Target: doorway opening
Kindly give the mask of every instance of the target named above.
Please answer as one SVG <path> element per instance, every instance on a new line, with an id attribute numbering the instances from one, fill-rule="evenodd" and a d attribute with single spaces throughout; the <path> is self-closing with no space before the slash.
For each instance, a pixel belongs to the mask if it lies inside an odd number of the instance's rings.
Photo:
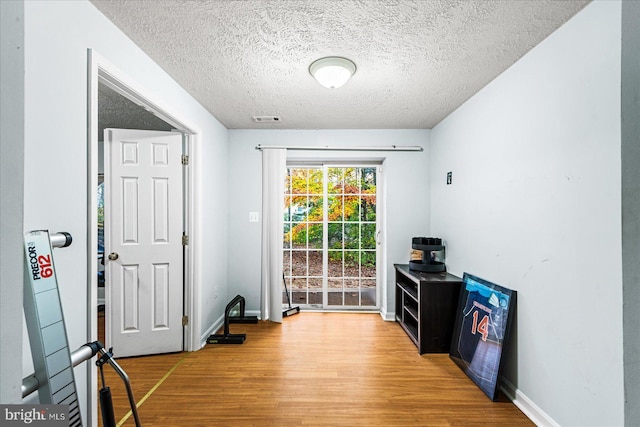
<path id="1" fill-rule="evenodd" d="M 99 88 L 101 84 L 149 112 L 175 130 L 183 135 L 183 149 L 187 159 L 197 154 L 201 140 L 201 132 L 199 128 L 192 125 L 188 119 L 165 103 L 157 99 L 155 95 L 137 82 L 132 80 L 93 50 L 88 49 L 88 64 L 87 189 L 87 284 L 88 288 L 87 315 L 88 334 L 87 341 L 95 341 L 98 337 L 98 201 L 96 195 L 99 178 L 99 157 L 100 149 L 98 142 Z M 191 164 L 182 169 L 184 186 L 182 197 L 184 210 L 183 221 L 189 244 L 184 246 L 183 259 L 184 272 L 183 277 L 184 288 L 183 297 L 183 351 L 194 351 L 200 349 L 200 318 L 198 310 L 198 287 L 195 282 L 200 273 L 194 261 L 198 245 L 198 215 L 192 207 L 196 204 L 194 178 L 197 174 L 197 162 Z M 89 395 L 87 406 L 91 424 L 97 423 L 98 406 L 97 401 L 97 370 L 91 364 L 87 364 L 88 390 Z"/>
<path id="2" fill-rule="evenodd" d="M 160 119 L 129 99 L 99 81 L 98 89 L 98 167 L 96 196 L 97 200 L 97 245 L 98 249 L 97 260 L 97 286 L 98 296 L 97 304 L 98 340 L 107 345 L 105 338 L 105 284 L 106 280 L 104 244 L 105 231 L 104 227 L 105 221 L 104 213 L 105 185 L 104 131 L 109 128 L 166 131 L 171 131 L 174 127 Z"/>

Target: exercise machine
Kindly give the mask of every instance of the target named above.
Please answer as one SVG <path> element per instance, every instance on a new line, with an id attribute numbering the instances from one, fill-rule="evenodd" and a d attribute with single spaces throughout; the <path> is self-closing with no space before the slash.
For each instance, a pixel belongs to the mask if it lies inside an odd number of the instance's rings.
<path id="1" fill-rule="evenodd" d="M 102 365 L 106 363 L 113 367 L 125 384 L 136 426 L 141 426 L 128 376 L 113 359 L 110 351 L 106 351 L 99 341 L 86 344 L 74 352 L 70 353 L 52 250 L 53 247 L 67 247 L 73 242 L 70 233 L 55 233 L 50 235 L 47 230 L 36 230 L 25 233 L 25 273 L 28 278 L 25 283 L 23 304 L 35 372 L 22 380 L 22 398 L 26 397 L 37 390 L 40 404 L 60 404 L 69 406 L 68 421 L 70 427 L 83 427 L 78 401 L 73 367 L 100 353 L 101 357 L 96 363 L 102 371 Z M 101 375 L 103 383 L 100 400 L 105 427 L 115 427 L 110 390 L 104 383 L 104 375 Z"/>
<path id="2" fill-rule="evenodd" d="M 246 334 L 231 334 L 229 326 L 232 323 L 258 323 L 257 316 L 245 316 L 245 301 L 244 297 L 238 295 L 230 301 L 225 308 L 224 323 L 224 334 L 212 334 L 207 339 L 207 344 L 243 344 L 246 338 Z"/>

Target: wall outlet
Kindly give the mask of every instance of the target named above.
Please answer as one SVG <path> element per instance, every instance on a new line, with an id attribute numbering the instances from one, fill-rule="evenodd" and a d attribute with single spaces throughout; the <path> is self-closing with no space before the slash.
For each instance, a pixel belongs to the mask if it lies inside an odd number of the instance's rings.
<path id="1" fill-rule="evenodd" d="M 249 215 L 249 222 L 259 222 L 259 212 L 250 212 Z"/>

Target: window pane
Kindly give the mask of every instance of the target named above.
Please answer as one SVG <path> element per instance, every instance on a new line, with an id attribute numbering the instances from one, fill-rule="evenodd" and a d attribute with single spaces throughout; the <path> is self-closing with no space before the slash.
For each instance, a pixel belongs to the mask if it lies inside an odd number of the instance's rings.
<path id="1" fill-rule="evenodd" d="M 322 249 L 323 243 L 323 225 L 318 223 L 308 223 L 308 247 L 314 249 Z"/>
<path id="2" fill-rule="evenodd" d="M 343 251 L 338 251 L 330 250 L 328 253 L 329 262 L 328 260 L 328 277 L 343 277 L 343 265 L 342 261 Z"/>
<path id="3" fill-rule="evenodd" d="M 308 212 L 308 220 L 315 222 L 323 222 L 323 196 L 310 196 L 308 199 L 308 206 L 307 204 Z"/>
<path id="4" fill-rule="evenodd" d="M 327 297 L 328 297 L 328 304 L 334 306 L 340 306 L 344 305 L 343 292 L 341 291 L 333 291 L 329 290 Z"/>
<path id="5" fill-rule="evenodd" d="M 308 173 L 308 194 L 314 194 L 319 195 L 323 194 L 323 183 L 322 179 L 323 177 L 323 173 L 322 169 L 311 169 Z"/>
<path id="6" fill-rule="evenodd" d="M 360 201 L 358 196 L 348 195 L 344 197 L 343 208 L 345 221 L 358 221 L 360 218 Z"/>
<path id="7" fill-rule="evenodd" d="M 290 223 L 284 223 L 283 227 L 284 231 L 283 236 L 283 247 L 286 248 L 290 248 L 291 244 L 291 229 L 292 227 Z"/>
<path id="8" fill-rule="evenodd" d="M 295 194 L 308 194 L 307 187 L 307 169 L 290 169 L 291 177 L 290 175 L 291 187 L 291 192 Z"/>
<path id="9" fill-rule="evenodd" d="M 376 224 L 371 223 L 361 224 L 361 249 L 375 249 L 376 247 L 375 235 L 376 231 Z"/>
<path id="10" fill-rule="evenodd" d="M 375 189 L 376 185 L 376 168 L 375 167 L 371 168 L 361 168 L 361 192 L 369 192 L 366 190 Z"/>
<path id="11" fill-rule="evenodd" d="M 343 286 L 342 279 L 328 279 L 328 305 L 344 305 L 343 294 Z"/>
<path id="12" fill-rule="evenodd" d="M 347 292 L 351 291 L 354 289 L 359 289 L 359 280 L 356 276 L 355 278 L 345 278 L 344 281 L 344 287 Z"/>
<path id="13" fill-rule="evenodd" d="M 328 249 L 343 249 L 343 223 L 328 223 Z"/>
<path id="14" fill-rule="evenodd" d="M 361 276 L 369 278 L 376 278 L 376 251 L 362 251 L 360 255 L 361 259 Z"/>
<path id="15" fill-rule="evenodd" d="M 364 306 L 376 306 L 376 280 L 361 279 L 361 305 Z"/>
<path id="16" fill-rule="evenodd" d="M 291 258 L 291 252 L 286 250 L 283 253 L 283 273 L 287 276 L 291 275 L 290 274 L 291 261 L 290 256 Z"/>
<path id="17" fill-rule="evenodd" d="M 363 221 L 369 221 L 376 222 L 376 198 L 375 194 L 373 195 L 367 194 L 363 194 L 360 205 L 361 219 Z"/>
<path id="18" fill-rule="evenodd" d="M 360 239 L 359 235 L 360 227 L 358 223 L 350 224 L 345 222 L 344 227 L 344 249 L 359 249 Z"/>
<path id="19" fill-rule="evenodd" d="M 290 281 L 291 286 L 290 287 L 290 297 L 292 305 L 297 304 L 307 304 L 307 295 L 306 291 L 307 285 L 306 279 L 297 278 Z"/>
<path id="20" fill-rule="evenodd" d="M 360 296 L 356 286 L 356 289 L 345 289 L 344 298 L 344 305 L 356 306 L 359 305 Z"/>
<path id="21" fill-rule="evenodd" d="M 322 298 L 322 290 L 309 290 L 308 295 L 308 304 L 319 304 L 321 305 L 323 303 Z"/>
<path id="22" fill-rule="evenodd" d="M 344 277 L 359 277 L 359 251 L 345 251 L 344 258 Z"/>
<path id="23" fill-rule="evenodd" d="M 331 289 L 342 289 L 342 279 L 329 279 L 328 282 L 328 287 Z"/>
<path id="24" fill-rule="evenodd" d="M 307 255 L 306 251 L 292 251 L 292 274 L 295 276 L 307 276 Z"/>
<path id="25" fill-rule="evenodd" d="M 343 196 L 330 196 L 328 199 L 328 221 L 342 221 L 343 217 Z"/>
<path id="26" fill-rule="evenodd" d="M 291 192 L 291 169 L 287 169 L 287 173 L 285 179 L 285 183 L 284 187 L 285 191 L 285 194 L 290 194 Z"/>
<path id="27" fill-rule="evenodd" d="M 341 168 L 328 168 L 328 194 L 341 194 L 343 193 L 342 189 L 343 185 L 343 172 Z"/>
<path id="28" fill-rule="evenodd" d="M 307 227 L 306 223 L 293 223 L 290 234 L 291 234 L 291 239 L 292 247 L 297 248 L 306 248 Z"/>
<path id="29" fill-rule="evenodd" d="M 308 304 L 323 304 L 322 297 L 323 296 L 322 289 L 322 279 L 308 279 Z"/>
<path id="30" fill-rule="evenodd" d="M 359 193 L 358 176 L 357 168 L 346 168 L 344 171 L 344 184 L 343 189 L 345 194 L 355 194 Z"/>
<path id="31" fill-rule="evenodd" d="M 307 221 L 307 215 L 308 207 L 307 209 L 308 200 L 307 196 L 293 196 L 291 200 L 290 210 L 290 214 L 291 220 L 296 221 Z"/>
<path id="32" fill-rule="evenodd" d="M 288 220 L 290 220 L 290 210 L 292 201 L 291 196 L 285 196 L 284 201 L 284 206 L 283 211 L 284 209 L 284 217 L 285 221 Z"/>
<path id="33" fill-rule="evenodd" d="M 306 278 L 293 278 L 288 281 L 288 283 L 291 289 L 296 290 L 306 290 L 307 282 Z"/>
<path id="34" fill-rule="evenodd" d="M 361 282 L 361 287 L 364 288 L 374 288 L 376 287 L 376 283 L 375 279 L 362 279 Z"/>
<path id="35" fill-rule="evenodd" d="M 322 251 L 309 251 L 308 254 L 309 276 L 323 276 L 323 262 Z"/>

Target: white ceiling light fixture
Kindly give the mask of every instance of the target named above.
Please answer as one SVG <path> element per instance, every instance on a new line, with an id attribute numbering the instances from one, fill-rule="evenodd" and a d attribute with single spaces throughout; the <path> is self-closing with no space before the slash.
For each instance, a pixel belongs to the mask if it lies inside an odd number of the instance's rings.
<path id="1" fill-rule="evenodd" d="M 356 66 L 351 60 L 341 57 L 327 57 L 316 60 L 309 67 L 310 74 L 323 86 L 330 89 L 334 89 L 343 86 L 356 71 Z"/>

